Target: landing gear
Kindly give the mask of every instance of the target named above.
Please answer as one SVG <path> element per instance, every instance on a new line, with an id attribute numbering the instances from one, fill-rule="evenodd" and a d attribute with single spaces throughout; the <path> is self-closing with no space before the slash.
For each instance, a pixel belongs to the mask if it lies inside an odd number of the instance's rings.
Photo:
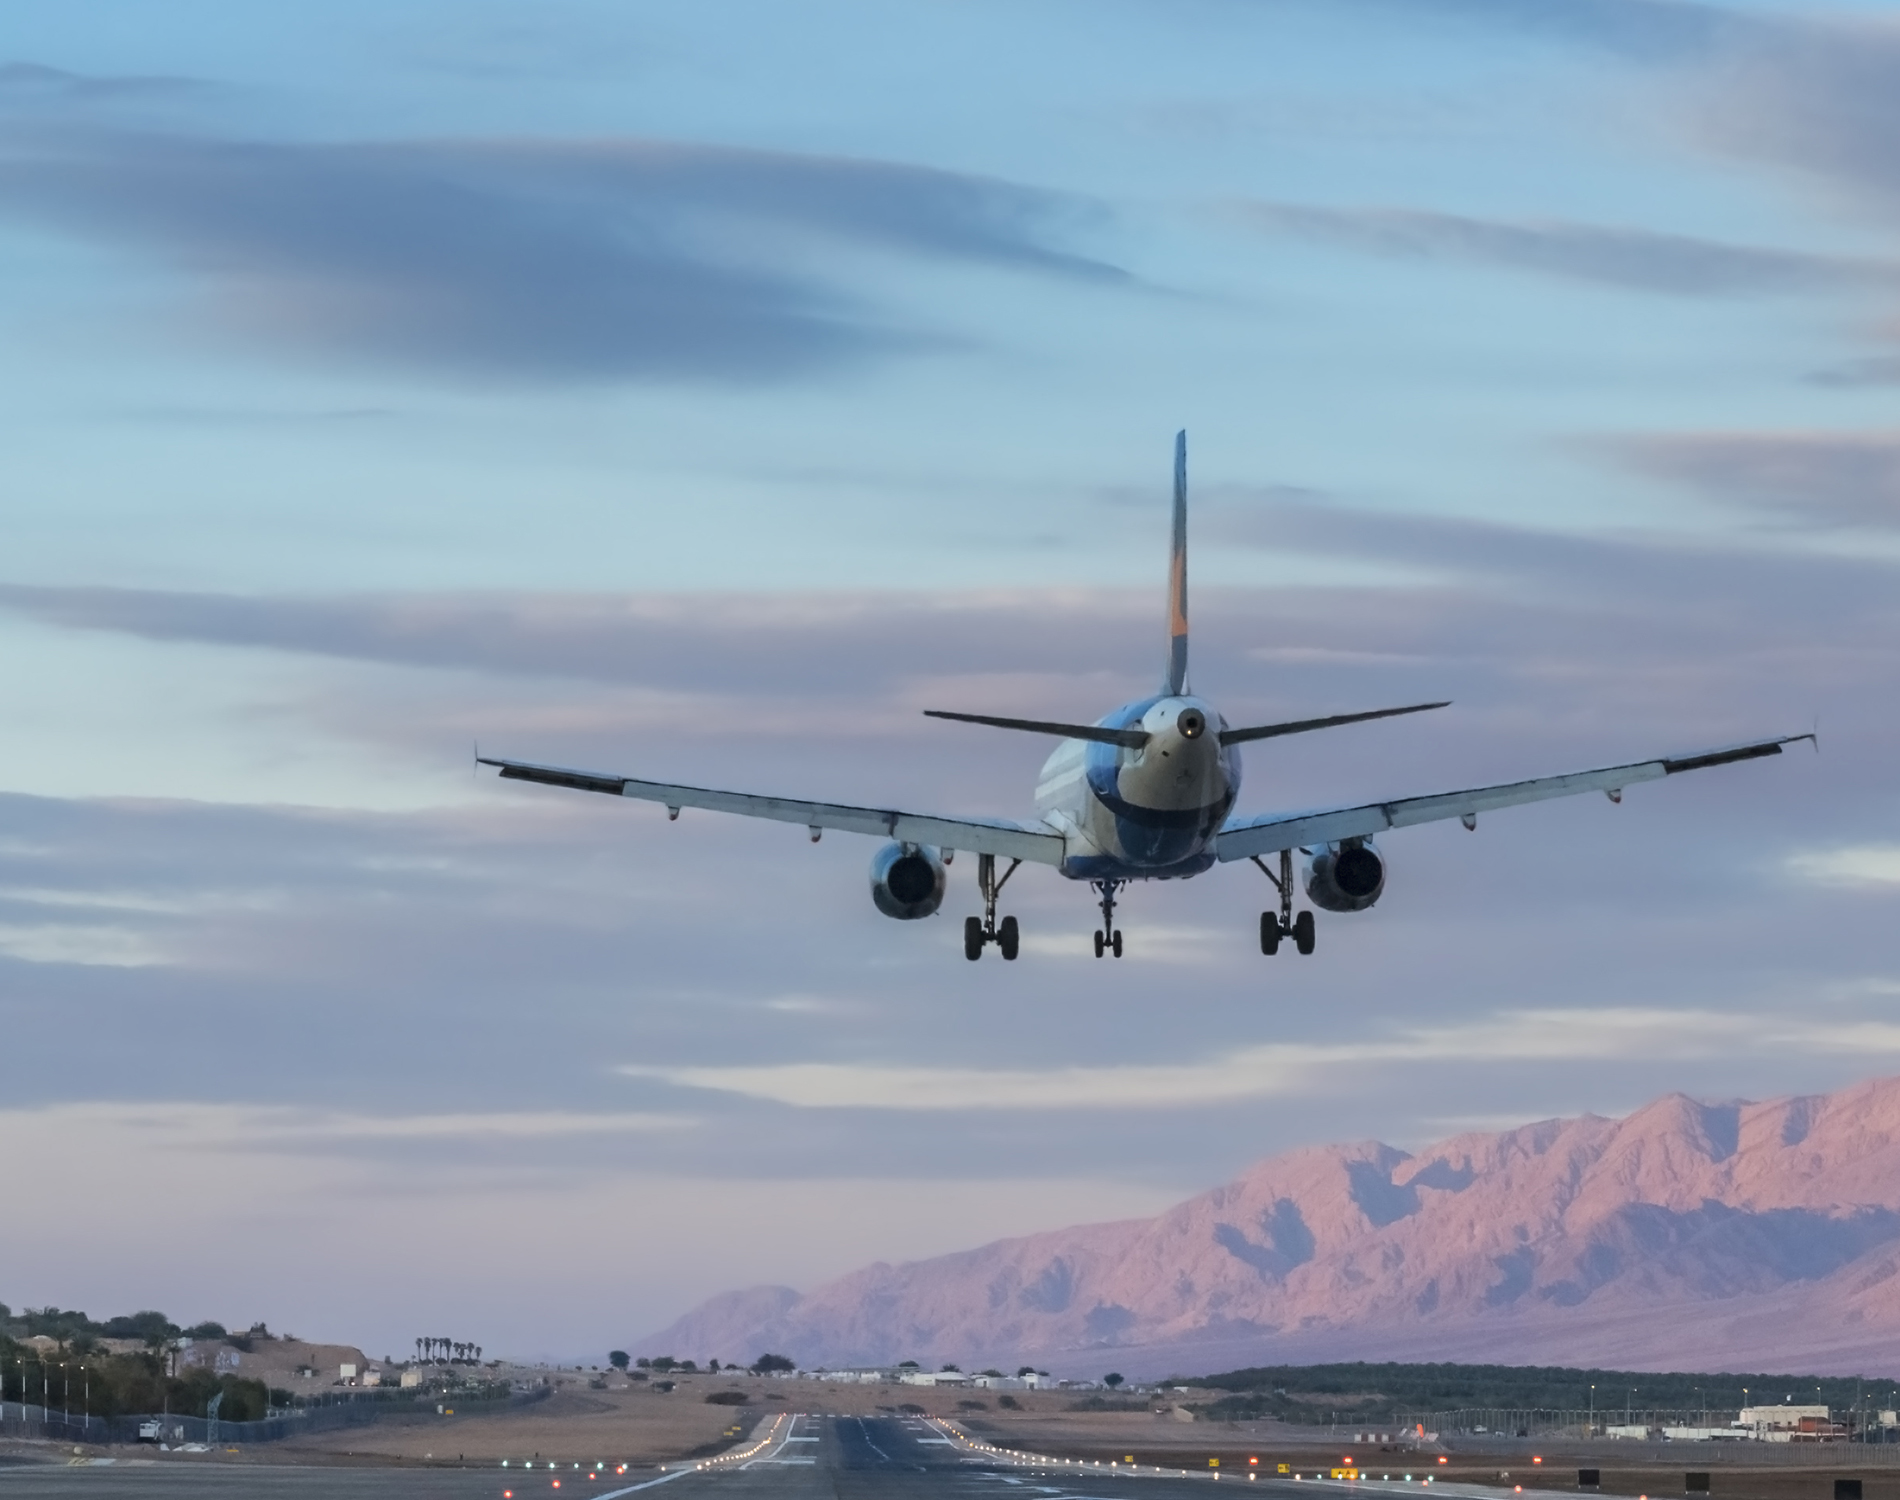
<path id="1" fill-rule="evenodd" d="M 985 945 L 994 941 L 1006 961 L 1015 961 L 1019 950 L 1019 926 L 1015 916 L 1004 917 L 999 925 L 996 914 L 998 893 L 1022 861 L 1014 859 L 999 880 L 995 874 L 995 856 L 981 853 L 978 857 L 978 883 L 985 905 L 984 918 L 972 916 L 966 919 L 964 930 L 964 951 L 967 960 L 979 960 Z"/>
<path id="2" fill-rule="evenodd" d="M 1099 958 L 1110 951 L 1118 959 L 1123 955 L 1123 935 L 1114 925 L 1114 912 L 1117 891 L 1124 882 L 1112 879 L 1091 882 L 1092 889 L 1099 893 L 1103 920 L 1103 927 L 1094 934 L 1095 955 Z"/>
<path id="3" fill-rule="evenodd" d="M 1275 875 L 1257 855 L 1251 858 L 1280 894 L 1280 910 L 1263 912 L 1260 919 L 1260 943 L 1263 954 L 1276 955 L 1282 938 L 1291 937 L 1300 955 L 1311 955 L 1315 945 L 1315 923 L 1311 910 L 1300 912 L 1296 917 L 1293 912 L 1294 888 L 1291 850 L 1281 850 L 1279 857 L 1279 875 Z"/>

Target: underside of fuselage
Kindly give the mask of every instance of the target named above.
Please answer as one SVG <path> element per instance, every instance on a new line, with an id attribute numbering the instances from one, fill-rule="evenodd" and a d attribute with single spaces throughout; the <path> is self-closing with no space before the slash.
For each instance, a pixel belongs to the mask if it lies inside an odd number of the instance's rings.
<path id="1" fill-rule="evenodd" d="M 1127 704 L 1097 722 L 1101 728 L 1143 730 L 1149 738 L 1140 748 L 1094 741 L 1064 740 L 1044 765 L 1036 800 L 1045 822 L 1063 832 L 1067 849 L 1059 871 L 1070 879 L 1091 881 L 1183 878 L 1200 873 L 1215 863 L 1214 840 L 1234 805 L 1241 779 L 1239 751 L 1219 743 L 1225 721 L 1210 705 L 1188 694 L 1156 696 Z"/>

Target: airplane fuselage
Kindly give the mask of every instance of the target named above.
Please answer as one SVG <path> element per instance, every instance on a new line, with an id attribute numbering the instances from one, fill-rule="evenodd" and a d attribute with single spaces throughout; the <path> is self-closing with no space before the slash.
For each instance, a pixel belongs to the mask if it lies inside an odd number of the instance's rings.
<path id="1" fill-rule="evenodd" d="M 1190 695 L 1161 695 L 1127 704 L 1096 722 L 1101 728 L 1145 730 L 1149 738 L 1140 748 L 1076 739 L 1063 740 L 1042 768 L 1035 800 L 1044 822 L 1065 836 L 1061 873 L 1076 880 L 1175 878 L 1201 873 L 1215 862 L 1214 840 L 1234 805 L 1241 779 L 1239 750 L 1219 743 L 1226 722 L 1208 703 Z"/>

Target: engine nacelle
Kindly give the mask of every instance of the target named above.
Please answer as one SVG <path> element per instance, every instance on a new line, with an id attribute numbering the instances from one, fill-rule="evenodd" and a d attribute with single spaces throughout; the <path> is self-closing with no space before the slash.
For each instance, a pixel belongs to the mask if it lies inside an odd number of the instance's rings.
<path id="1" fill-rule="evenodd" d="M 931 916 L 939 910 L 945 896 L 947 879 L 945 866 L 936 849 L 921 844 L 892 842 L 882 847 L 874 857 L 870 869 L 871 894 L 876 907 L 885 915 L 900 920 L 913 920 Z"/>
<path id="2" fill-rule="evenodd" d="M 1310 858 L 1304 888 L 1314 905 L 1330 912 L 1341 913 L 1363 911 L 1373 906 L 1382 894 L 1385 881 L 1384 859 L 1368 840 L 1349 840 L 1327 847 Z"/>

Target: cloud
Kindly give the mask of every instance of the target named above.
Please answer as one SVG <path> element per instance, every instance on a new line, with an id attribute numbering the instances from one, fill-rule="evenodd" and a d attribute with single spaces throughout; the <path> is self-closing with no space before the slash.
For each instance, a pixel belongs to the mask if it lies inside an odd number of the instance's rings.
<path id="1" fill-rule="evenodd" d="M 1769 432 L 1667 433 L 1611 440 L 1604 445 L 1637 470 L 1693 488 L 1718 503 L 1770 510 L 1813 527 L 1900 527 L 1900 437 L 1887 433 Z"/>
<path id="2" fill-rule="evenodd" d="M 1884 18 L 1814 17 L 1766 14 L 1755 19 L 1721 55 L 1691 107 L 1689 123 L 1705 143 L 1731 155 L 1791 169 L 1887 216 L 1900 210 L 1900 29 Z"/>
<path id="3" fill-rule="evenodd" d="M 691 1129 L 695 1122 L 690 1117 L 646 1112 L 591 1113 L 555 1110 L 473 1113 L 368 1114 L 250 1103 L 232 1105 L 193 1101 L 136 1102 L 71 1100 L 56 1107 L 69 1121 L 107 1130 L 138 1129 L 152 1134 L 170 1150 L 270 1155 L 358 1143 L 507 1140 L 559 1141 L 581 1136 L 641 1134 Z"/>
<path id="4" fill-rule="evenodd" d="M 396 594 L 313 598 L 0 584 L 0 606 L 46 623 L 165 641 L 190 641 L 420 667 L 626 684 L 691 692 L 706 688 L 708 652 L 727 658 L 718 683 L 729 689 L 767 691 L 796 680 L 800 693 L 862 693 L 866 686 L 889 686 L 896 672 L 967 672 L 975 662 L 1008 660 L 1019 673 L 1071 664 L 1092 613 L 1100 623 L 1102 600 L 988 593 L 669 594 Z M 1073 627 L 1053 637 L 1023 640 L 1011 609 L 1028 606 L 1053 618 L 1073 616 Z M 1112 625 L 1134 624 L 1138 610 L 1125 602 Z M 903 653 L 888 653 L 880 643 L 895 633 L 907 642 Z"/>
<path id="5" fill-rule="evenodd" d="M 22 61 L 0 63 L 0 106 L 18 106 L 52 101 L 90 104 L 203 93 L 211 87 L 202 80 L 170 75 L 89 75 Z"/>
<path id="6" fill-rule="evenodd" d="M 1000 181 L 900 164 L 636 139 L 309 144 L 59 127 L 43 121 L 12 126 L 0 140 L 0 215 L 38 221 L 171 264 L 202 292 L 207 316 L 229 331 L 309 354 L 343 355 L 460 377 L 509 380 L 775 379 L 925 345 L 929 337 L 899 328 L 852 290 L 851 268 L 867 255 L 985 266 L 1091 281 L 1118 278 L 1112 267 L 1056 247 L 1089 213 L 1077 200 Z"/>
<path id="7" fill-rule="evenodd" d="M 1798 878 L 1825 886 L 1876 887 L 1900 885 L 1900 845 L 1874 844 L 1851 846 L 1799 854 L 1790 859 L 1789 868 Z"/>
<path id="8" fill-rule="evenodd" d="M 1732 1051 L 1731 1019 L 1715 1012 L 1606 1006 L 1599 1009 L 1516 1011 L 1465 1024 L 1433 1027 L 1388 1027 L 1381 1037 L 1337 1043 L 1269 1043 L 1190 1063 L 1022 1068 L 810 1063 L 688 1067 L 628 1065 L 621 1072 L 692 1089 L 729 1093 L 802 1109 L 867 1109 L 915 1112 L 1199 1109 L 1235 1100 L 1297 1096 L 1323 1092 L 1333 1085 L 1327 1073 L 1404 1062 L 1418 1065 L 1616 1060 L 1633 1057 L 1699 1058 Z M 1860 1051 L 1900 1053 L 1900 1026 L 1859 1029 Z M 1808 1031 L 1771 1028 L 1756 1039 L 1759 1046 L 1814 1049 Z"/>
<path id="9" fill-rule="evenodd" d="M 1469 23 L 1495 33 L 1544 38 L 1597 54 L 1671 70 L 1666 101 L 1684 139 L 1725 156 L 1772 168 L 1829 189 L 1839 198 L 1888 215 L 1900 210 L 1900 30 L 1885 16 L 1732 7 L 1676 0 L 1364 0 L 1364 4 L 1413 24 Z"/>
<path id="10" fill-rule="evenodd" d="M 1820 386 L 1850 389 L 1900 385 L 1900 355 L 1876 355 L 1849 360 L 1815 370 L 1806 377 L 1809 383 Z"/>
<path id="11" fill-rule="evenodd" d="M 1507 221 L 1405 209 L 1347 209 L 1251 202 L 1238 208 L 1243 220 L 1271 233 L 1317 239 L 1376 255 L 1495 266 L 1645 292 L 1696 298 L 1826 292 L 1895 284 L 1897 268 L 1875 262 L 1752 247 L 1681 235 L 1560 221 Z"/>
<path id="12" fill-rule="evenodd" d="M 1632 60 L 1673 63 L 1702 58 L 1748 25 L 1747 18 L 1721 8 L 1686 0 L 1564 0 L 1556 5 L 1539 0 L 1370 0 L 1382 10 L 1403 14 L 1415 24 L 1421 15 L 1436 20 L 1459 20 L 1587 46 Z"/>

